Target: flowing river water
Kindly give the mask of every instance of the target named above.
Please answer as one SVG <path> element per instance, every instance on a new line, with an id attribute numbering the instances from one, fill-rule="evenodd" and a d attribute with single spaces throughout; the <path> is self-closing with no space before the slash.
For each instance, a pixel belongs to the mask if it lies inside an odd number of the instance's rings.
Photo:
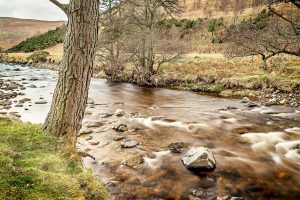
<path id="1" fill-rule="evenodd" d="M 78 137 L 78 148 L 94 156 L 95 160 L 89 157 L 84 158 L 83 162 L 86 167 L 91 168 L 95 176 L 100 178 L 106 186 L 111 195 L 111 199 L 227 199 L 231 197 L 245 197 L 249 199 L 300 199 L 300 110 L 280 106 L 251 108 L 246 107 L 237 99 L 226 99 L 202 95 L 192 92 L 158 88 L 145 88 L 127 84 L 111 84 L 101 79 L 92 79 L 90 91 L 90 96 L 96 103 L 88 106 L 83 124 L 83 128 L 95 122 L 100 122 L 101 126 L 92 127 L 93 133 Z M 0 64 L 0 78 L 6 81 L 13 81 L 26 87 L 24 96 L 19 96 L 14 99 L 16 101 L 26 97 L 32 101 L 24 103 L 23 107 L 15 107 L 15 102 L 11 109 L 2 111 L 20 113 L 22 121 L 34 123 L 43 123 L 50 106 L 51 98 L 57 79 L 57 72 L 50 70 Z M 189 148 L 199 146 L 209 147 L 213 152 L 217 162 L 217 168 L 212 172 L 199 172 L 186 170 L 180 159 Z M 170 152 L 168 145 L 177 142 L 183 142 L 190 146 L 178 154 Z M 121 148 L 121 142 L 115 138 L 124 138 L 138 141 L 139 145 L 133 148 Z M 121 133 L 114 131 L 111 127 L 116 123 L 125 123 L 130 127 L 128 131 Z M 141 156 L 143 161 L 131 166 L 124 164 L 128 159 Z M 113 114 L 117 109 L 122 109 L 128 113 L 121 117 L 107 115 L 103 117 L 103 113 Z M 48 104 L 34 104 L 42 99 L 47 100 Z M 228 107 L 234 107 L 237 109 L 223 109 Z M 31 88 L 32 83 L 37 87 Z"/>

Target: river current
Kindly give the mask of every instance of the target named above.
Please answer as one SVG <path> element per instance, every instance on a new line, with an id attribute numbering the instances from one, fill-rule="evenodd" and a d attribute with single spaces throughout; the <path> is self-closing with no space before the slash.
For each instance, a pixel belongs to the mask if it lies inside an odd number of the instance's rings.
<path id="1" fill-rule="evenodd" d="M 251 108 L 246 107 L 237 99 L 228 99 L 202 95 L 192 92 L 158 88 L 148 88 L 140 87 L 129 84 L 113 84 L 101 79 L 92 79 L 89 96 L 93 99 L 95 103 L 87 107 L 86 114 L 83 123 L 83 128 L 94 122 L 99 122 L 104 125 L 97 127 L 92 127 L 93 133 L 78 137 L 78 148 L 83 150 L 94 156 L 95 160 L 88 157 L 83 159 L 84 165 L 92 170 L 95 176 L 103 181 L 111 195 L 111 199 L 227 199 L 231 197 L 245 197 L 249 199 L 300 199 L 300 110 L 279 106 Z M 43 123 L 50 107 L 52 94 L 57 80 L 57 72 L 50 70 L 0 64 L 0 78 L 8 82 L 12 81 L 25 86 L 25 96 L 19 96 L 15 98 L 11 110 L 0 110 L 4 112 L 18 112 L 23 122 Z M 181 157 L 190 147 L 206 146 L 211 149 L 215 155 L 217 166 L 213 172 L 191 172 L 184 167 L 181 161 Z M 177 142 L 187 143 L 189 147 L 178 154 L 170 152 L 168 145 Z M 138 141 L 139 145 L 133 148 L 121 148 L 121 142 L 115 138 L 123 138 Z M 115 132 L 111 127 L 116 123 L 126 123 L 130 129 L 122 133 Z M 124 164 L 128 159 L 139 155 L 143 157 L 143 162 L 133 166 L 128 166 Z M 110 116 L 118 109 L 122 109 L 128 114 L 122 117 Z M 25 97 L 32 100 L 24 103 L 23 107 L 15 107 L 17 101 Z M 47 100 L 47 104 L 35 104 L 42 99 Z M 37 87 L 30 87 L 33 83 Z M 108 114 L 104 119 L 104 113 Z"/>

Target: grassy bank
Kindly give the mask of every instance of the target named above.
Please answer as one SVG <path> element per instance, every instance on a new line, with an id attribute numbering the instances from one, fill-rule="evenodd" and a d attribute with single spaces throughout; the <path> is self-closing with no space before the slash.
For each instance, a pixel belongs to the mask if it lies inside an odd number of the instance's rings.
<path id="1" fill-rule="evenodd" d="M 57 139 L 42 132 L 39 126 L 27 124 L 23 124 L 15 123 L 1 116 L 0 121 L 0 199 L 87 199 L 106 199 L 107 195 L 103 186 L 100 182 L 94 180 L 90 172 L 84 170 L 76 159 L 66 155 L 65 151 Z"/>
<path id="2" fill-rule="evenodd" d="M 161 74 L 171 77 L 174 77 L 179 80 L 185 80 L 187 81 L 180 86 L 191 90 L 218 93 L 224 96 L 256 96 L 259 94 L 254 91 L 259 91 L 264 88 L 273 88 L 285 92 L 294 92 L 300 90 L 300 58 L 284 56 L 274 58 L 269 64 L 267 71 L 262 69 L 260 59 L 255 57 L 228 59 L 220 57 L 209 57 L 193 56 L 195 57 L 184 58 L 172 64 L 168 64 L 163 67 Z"/>

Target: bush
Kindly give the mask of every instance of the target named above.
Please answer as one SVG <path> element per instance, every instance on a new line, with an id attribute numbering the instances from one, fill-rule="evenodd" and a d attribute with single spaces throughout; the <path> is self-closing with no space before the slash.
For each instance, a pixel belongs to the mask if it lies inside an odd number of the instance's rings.
<path id="1" fill-rule="evenodd" d="M 222 42 L 222 41 L 221 37 L 217 36 L 214 36 L 212 39 L 212 43 L 217 44 L 223 43 Z"/>
<path id="2" fill-rule="evenodd" d="M 182 38 L 186 35 L 191 33 L 193 31 L 197 29 L 203 21 L 202 19 L 195 20 L 183 19 L 179 20 L 171 19 L 166 19 L 161 21 L 157 23 L 158 28 L 163 29 L 169 29 L 175 26 L 180 29 L 181 34 L 181 38 Z"/>
<path id="3" fill-rule="evenodd" d="M 27 61 L 31 61 L 35 63 L 41 62 L 45 62 L 47 61 L 47 57 L 51 54 L 49 52 L 45 51 L 39 51 L 35 52 L 29 56 L 27 57 Z"/>
<path id="4" fill-rule="evenodd" d="M 267 12 L 265 9 L 258 13 L 253 19 L 251 18 L 247 20 L 243 19 L 240 23 L 236 24 L 231 24 L 228 28 L 231 30 L 235 28 L 237 28 L 244 25 L 253 25 L 260 29 L 264 29 L 268 24 L 269 16 L 268 10 Z"/>
<path id="5" fill-rule="evenodd" d="M 212 33 L 212 34 L 217 31 L 218 25 L 217 20 L 215 19 L 213 19 L 209 21 L 208 26 L 208 31 Z"/>

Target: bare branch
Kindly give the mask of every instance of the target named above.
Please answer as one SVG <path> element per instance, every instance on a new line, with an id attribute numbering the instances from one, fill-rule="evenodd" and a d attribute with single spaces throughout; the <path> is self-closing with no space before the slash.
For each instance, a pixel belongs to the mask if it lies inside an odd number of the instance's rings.
<path id="1" fill-rule="evenodd" d="M 51 2 L 57 6 L 63 11 L 66 13 L 64 14 L 68 14 L 68 4 L 63 4 L 59 2 L 56 0 L 50 0 L 50 2 Z"/>

